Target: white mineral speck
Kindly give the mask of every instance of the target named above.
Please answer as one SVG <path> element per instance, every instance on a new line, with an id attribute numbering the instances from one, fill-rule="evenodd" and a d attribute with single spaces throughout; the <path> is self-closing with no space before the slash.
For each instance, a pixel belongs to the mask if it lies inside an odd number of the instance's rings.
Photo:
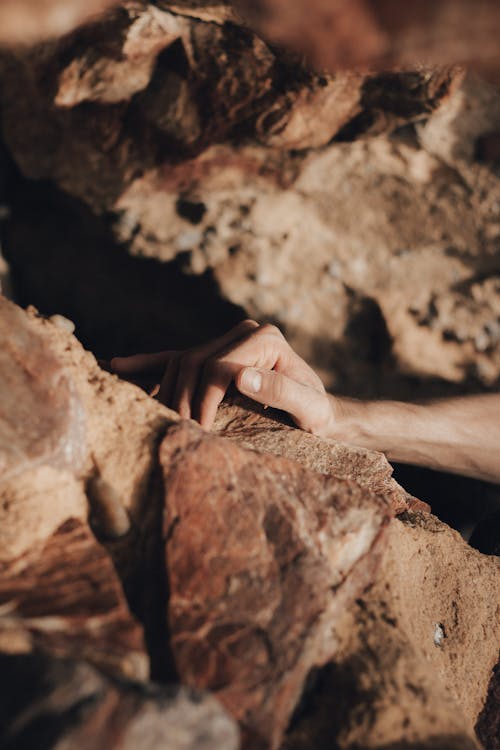
<path id="1" fill-rule="evenodd" d="M 446 636 L 445 635 L 444 627 L 440 624 L 439 623 L 435 625 L 434 638 L 434 643 L 436 647 L 441 647 L 443 641 Z"/>

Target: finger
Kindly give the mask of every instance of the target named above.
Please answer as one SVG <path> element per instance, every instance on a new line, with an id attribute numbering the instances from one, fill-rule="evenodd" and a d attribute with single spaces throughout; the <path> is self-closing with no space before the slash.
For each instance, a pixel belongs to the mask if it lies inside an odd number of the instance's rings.
<path id="1" fill-rule="evenodd" d="M 182 417 L 187 419 L 191 417 L 193 400 L 202 367 L 203 367 L 204 356 L 198 353 L 189 353 L 181 357 L 176 382 L 175 392 L 173 396 L 173 407 Z"/>
<path id="2" fill-rule="evenodd" d="M 160 387 L 158 398 L 159 401 L 170 408 L 173 408 L 173 399 L 175 391 L 179 367 L 180 355 L 178 354 L 169 359 Z"/>
<path id="3" fill-rule="evenodd" d="M 289 346 L 280 331 L 274 326 L 253 327 L 249 333 L 231 344 L 211 358 L 206 361 L 201 377 L 198 382 L 194 411 L 195 417 L 205 429 L 209 429 L 213 426 L 218 406 L 222 401 L 230 385 L 239 371 L 245 366 L 260 367 L 271 369 L 278 365 L 280 358 L 284 355 L 288 356 Z"/>
<path id="4" fill-rule="evenodd" d="M 173 397 L 173 407 L 184 418 L 190 418 L 196 411 L 195 396 L 198 384 L 202 376 L 205 362 L 212 356 L 240 341 L 254 331 L 259 328 L 259 324 L 252 320 L 244 320 L 224 335 L 184 354 L 181 358 L 177 379 L 176 391 Z"/>
<path id="5" fill-rule="evenodd" d="M 141 373 L 154 373 L 163 370 L 167 364 L 169 359 L 174 353 L 170 351 L 163 351 L 157 353 L 132 355 L 128 357 L 116 357 L 111 360 L 110 365 L 113 371 L 123 375 Z"/>
<path id="6" fill-rule="evenodd" d="M 253 331 L 259 328 L 259 325 L 255 320 L 247 319 L 242 321 L 225 334 L 208 342 L 195 350 L 202 356 L 202 359 L 206 359 L 211 356 L 219 352 L 234 343 Z"/>
<path id="7" fill-rule="evenodd" d="M 254 368 L 244 368 L 236 375 L 235 383 L 239 391 L 245 395 L 262 404 L 287 412 L 302 429 L 318 434 L 322 434 L 328 423 L 330 417 L 329 402 L 325 394 L 309 386 L 297 382 L 278 372 Z"/>
<path id="8" fill-rule="evenodd" d="M 205 429 L 209 430 L 213 426 L 218 408 L 235 376 L 241 368 L 241 364 L 235 362 L 210 360 L 206 365 L 204 369 L 199 389 L 199 394 L 196 401 L 194 413 L 196 418 Z"/>

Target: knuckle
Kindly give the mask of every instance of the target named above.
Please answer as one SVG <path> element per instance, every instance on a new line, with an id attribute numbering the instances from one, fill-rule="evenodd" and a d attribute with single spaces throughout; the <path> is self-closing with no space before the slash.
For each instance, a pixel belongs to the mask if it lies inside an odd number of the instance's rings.
<path id="1" fill-rule="evenodd" d="M 273 324 L 268 323 L 263 325 L 259 328 L 259 333 L 263 335 L 267 335 L 281 338 L 285 338 L 284 337 L 281 331 L 277 326 Z"/>

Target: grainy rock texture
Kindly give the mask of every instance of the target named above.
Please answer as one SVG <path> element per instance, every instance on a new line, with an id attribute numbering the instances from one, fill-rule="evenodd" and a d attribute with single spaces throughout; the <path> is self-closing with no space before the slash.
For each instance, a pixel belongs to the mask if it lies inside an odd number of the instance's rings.
<path id="1" fill-rule="evenodd" d="M 87 659 L 118 674 L 144 679 L 148 676 L 148 661 L 144 646 L 142 630 L 129 611 L 121 585 L 109 556 L 96 541 L 86 523 L 78 522 L 71 517 L 43 542 L 20 556 L 0 564 L 0 643 L 3 651 L 16 651 L 23 636 L 29 647 L 38 646 L 57 654 Z M 50 511 L 50 494 L 45 497 L 46 512 Z"/>
<path id="2" fill-rule="evenodd" d="M 106 748 L 112 750 L 156 750 L 167 747 L 171 750 L 237 750 L 239 744 L 237 729 L 213 698 L 183 689 L 141 685 L 108 679 L 84 662 L 50 657 L 40 652 L 30 655 L 0 656 L 0 682 L 3 698 L 0 710 L 0 746 L 6 750 L 23 747 L 36 747 L 40 750 L 86 750 L 92 748 Z"/>
<path id="3" fill-rule="evenodd" d="M 375 574 L 382 534 L 391 514 L 388 502 L 350 482 L 314 474 L 285 459 L 249 453 L 219 438 L 206 437 L 187 424 L 169 429 L 160 451 L 166 486 L 166 513 L 164 530 L 170 589 L 169 618 L 174 655 L 181 679 L 191 685 L 212 690 L 246 730 L 248 746 L 277 748 L 299 698 L 309 671 L 334 656 L 337 645 L 334 629 L 337 619 Z"/>
<path id="4" fill-rule="evenodd" d="M 183 681 L 212 689 L 241 724 L 246 748 L 279 746 L 286 732 L 285 747 L 336 746 L 345 748 L 401 746 L 475 748 L 473 728 L 483 704 L 498 655 L 500 575 L 498 559 L 482 556 L 429 514 L 409 513 L 387 524 L 404 495 L 390 477 L 390 469 L 381 457 L 316 439 L 234 405 L 222 407 L 215 437 L 184 421 L 136 388 L 103 371 L 61 323 L 24 313 L 5 301 L 1 311 L 8 320 L 15 311 L 24 332 L 72 383 L 85 415 L 88 458 L 74 473 L 40 463 L 2 483 L 2 528 L 4 557 L 0 572 L 0 653 L 10 654 L 14 671 L 36 651 L 93 662 L 111 674 L 145 678 L 150 656 L 152 673 L 173 677 L 171 657 Z M 104 686 L 102 713 L 70 712 L 77 722 L 57 725 L 75 746 L 91 731 L 108 738 L 118 724 L 126 737 L 136 737 L 134 726 L 167 726 L 168 711 L 136 689 Z M 119 538 L 98 544 L 87 525 L 99 507 Z M 9 728 L 13 736 L 45 721 L 47 703 L 33 702 L 33 710 Z M 492 688 L 479 724 L 482 738 L 495 727 L 495 693 Z M 199 724 L 181 717 L 188 748 L 198 741 Z M 221 713 L 215 715 L 225 728 L 234 737 Z M 129 612 L 132 605 L 145 630 Z M 19 535 L 21 517 L 26 517 L 25 527 Z M 164 619 L 168 607 L 170 636 Z M 22 380 L 22 367 L 13 375 Z"/>
<path id="5" fill-rule="evenodd" d="M 358 600 L 342 630 L 345 639 L 333 664 L 320 674 L 306 711 L 299 717 L 285 744 L 286 750 L 325 747 L 334 742 L 339 748 L 390 747 L 475 748 L 473 727 L 484 700 L 492 670 L 498 658 L 500 589 L 500 560 L 484 556 L 469 548 L 459 535 L 431 516 L 419 513 L 407 515 L 391 524 L 386 548 L 375 585 Z M 476 576 L 480 577 L 482 585 L 476 586 Z"/>
<path id="6" fill-rule="evenodd" d="M 0 181 L 1 242 L 19 299 L 72 318 L 86 344 L 109 355 L 140 348 L 180 348 L 228 327 L 245 314 L 281 325 L 291 343 L 320 373 L 328 387 L 358 396 L 403 396 L 496 388 L 500 380 L 500 195 L 499 168 L 500 96 L 495 88 L 462 69 L 437 64 L 467 62 L 496 79 L 500 12 L 495 0 L 445 0 L 406 5 L 389 0 L 216 1 L 0 0 L 0 121 L 4 172 Z M 499 561 L 474 551 L 397 485 L 383 456 L 311 437 L 237 404 L 221 408 L 214 437 L 99 368 L 72 336 L 72 322 L 26 314 L 0 298 L 0 655 L 0 683 L 28 682 L 32 693 L 12 691 L 4 746 L 11 748 L 35 737 L 41 747 L 123 747 L 235 748 L 236 728 L 213 700 L 182 692 L 166 695 L 145 681 L 149 674 L 213 690 L 242 727 L 245 749 L 475 748 L 474 725 L 487 750 L 496 750 L 500 580 Z"/>
<path id="7" fill-rule="evenodd" d="M 174 347 L 190 344 L 198 326 L 200 338 L 219 332 L 244 314 L 281 325 L 294 347 L 319 370 L 328 387 L 360 396 L 411 396 L 420 381 L 431 383 L 423 393 L 496 387 L 500 373 L 498 264 L 500 187 L 494 154 L 480 149 L 500 130 L 500 98 L 496 89 L 456 68 L 419 68 L 381 73 L 347 72 L 319 75 L 265 42 L 245 26 L 229 23 L 220 6 L 128 3 L 112 11 L 105 19 L 55 43 L 1 57 L 2 130 L 9 151 L 26 177 L 48 180 L 85 203 L 101 220 L 102 234 L 88 234 L 89 216 L 74 217 L 84 225 L 70 241 L 45 217 L 26 222 L 46 193 L 43 186 L 27 208 L 25 184 L 13 193 L 14 213 L 6 228 L 5 248 L 22 300 L 73 311 L 87 343 L 111 353 L 109 339 L 115 340 L 120 352 L 132 350 L 143 337 L 143 346 Z M 126 321 L 132 342 L 113 332 L 124 304 L 116 289 L 131 287 L 136 269 L 152 293 L 135 290 L 137 317 Z M 115 287 L 110 269 L 113 240 L 143 264 L 121 269 Z M 74 243 L 82 257 L 89 256 L 89 270 L 70 263 L 78 294 L 71 294 L 63 271 Z M 204 298 L 204 308 L 213 310 L 214 326 L 200 308 L 199 287 L 184 281 L 188 273 L 214 292 Z M 107 278 L 91 323 L 90 297 L 83 294 L 99 278 Z M 145 258 L 161 261 L 161 280 L 146 272 Z M 51 252 L 39 251 L 41 222 Z M 109 343 L 102 347 L 101 318 Z M 221 308 L 217 293 L 233 307 Z M 173 322 L 179 316 L 183 321 L 180 334 Z M 68 210 L 62 200 L 53 211 Z"/>
<path id="8" fill-rule="evenodd" d="M 0 481 L 27 468 L 43 463 L 62 467 L 77 467 L 84 462 L 86 449 L 85 423 L 82 408 L 72 383 L 55 358 L 28 326 L 25 313 L 0 296 Z"/>
<path id="9" fill-rule="evenodd" d="M 241 398 L 237 398 L 235 403 L 223 403 L 219 409 L 213 429 L 222 436 L 239 443 L 244 447 L 289 458 L 321 474 L 332 475 L 339 479 L 352 480 L 378 494 L 390 499 L 392 510 L 396 513 L 412 508 L 429 509 L 423 502 L 409 495 L 392 477 L 392 468 L 383 454 L 325 439 L 297 430 L 292 426 L 283 423 L 283 414 L 279 415 L 273 409 L 267 417 L 265 410 Z M 242 404 L 248 408 L 241 408 Z"/>

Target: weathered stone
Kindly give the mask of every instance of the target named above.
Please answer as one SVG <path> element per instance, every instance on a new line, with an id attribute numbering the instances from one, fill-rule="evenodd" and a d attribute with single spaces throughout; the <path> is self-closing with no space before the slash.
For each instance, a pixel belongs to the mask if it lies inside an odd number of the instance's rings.
<path id="1" fill-rule="evenodd" d="M 283 423 L 283 416 L 274 410 L 265 411 L 241 398 L 234 403 L 223 403 L 219 409 L 213 429 L 222 436 L 239 443 L 244 447 L 284 457 L 295 461 L 314 471 L 341 479 L 353 480 L 370 491 L 382 495 L 390 500 L 394 513 L 398 513 L 411 508 L 429 511 L 429 506 L 408 494 L 392 477 L 393 469 L 383 454 L 315 436 Z"/>
<path id="2" fill-rule="evenodd" d="M 484 703 L 492 670 L 497 660 L 500 637 L 500 560 L 482 555 L 469 547 L 457 534 L 431 516 L 416 513 L 392 522 L 376 583 L 352 607 L 339 631 L 342 641 L 335 658 L 313 686 L 302 714 L 294 724 L 285 744 L 286 750 L 303 750 L 329 743 L 344 750 L 364 747 L 452 748 L 459 750 L 478 747 L 474 734 L 474 725 Z M 492 728 L 498 706 L 491 690 L 488 717 L 481 726 Z"/>
<path id="3" fill-rule="evenodd" d="M 446 94 L 455 74 L 449 71 L 426 71 L 392 76 L 391 85 L 398 90 L 399 102 L 383 93 L 389 88 L 385 78 L 351 72 L 326 77 L 312 72 L 295 60 L 269 47 L 247 27 L 224 23 L 225 14 L 212 11 L 212 22 L 168 11 L 168 4 L 157 5 L 129 0 L 99 22 L 55 43 L 3 58 L 1 67 L 3 131 L 9 148 L 26 176 L 55 180 L 62 188 L 86 201 L 96 212 L 113 211 L 123 214 L 116 231 L 122 240 L 140 224 L 143 240 L 151 231 L 120 205 L 120 196 L 132 185 L 141 190 L 141 175 L 157 165 L 163 168 L 158 178 L 165 192 L 181 193 L 191 187 L 181 185 L 190 174 L 172 167 L 209 146 L 224 141 L 264 144 L 275 149 L 302 149 L 322 147 L 361 114 L 371 127 L 385 131 L 431 111 Z M 91 124 L 88 115 L 77 108 L 84 104 L 92 113 Z M 293 161 L 283 155 L 289 171 L 293 171 Z M 39 123 L 35 131 L 32 118 Z"/>
<path id="4" fill-rule="evenodd" d="M 71 518 L 85 523 L 88 515 L 88 502 L 83 483 L 69 471 L 60 471 L 44 464 L 17 474 L 0 484 L 0 564 L 18 557 L 31 550 L 33 546 L 44 542 L 65 522 Z"/>
<path id="5" fill-rule="evenodd" d="M 0 709 L 0 745 L 4 750 L 23 747 L 36 747 L 42 750 L 83 750 L 94 747 L 116 750 L 159 750 L 164 747 L 173 750 L 236 750 L 238 746 L 238 729 L 213 698 L 181 688 L 163 688 L 151 685 L 141 685 L 107 678 L 84 662 L 49 657 L 40 653 L 30 655 L 0 656 L 0 687 L 3 697 Z"/>
<path id="6" fill-rule="evenodd" d="M 382 457 L 323 441 L 235 406 L 222 406 L 216 427 L 224 437 L 211 435 L 184 421 L 132 386 L 103 371 L 68 331 L 34 314 L 18 313 L 31 338 L 52 356 L 73 387 L 85 414 L 89 456 L 78 476 L 42 463 L 4 480 L 1 498 L 1 542 L 7 552 L 0 566 L 0 652 L 26 658 L 34 649 L 92 661 L 111 673 L 144 677 L 147 664 L 141 628 L 130 614 L 117 574 L 104 547 L 99 546 L 86 525 L 86 494 L 102 482 L 126 511 L 132 526 L 122 539 L 107 543 L 135 610 L 144 622 L 153 672 L 173 675 L 159 663 L 170 650 L 164 620 L 168 606 L 172 649 L 182 680 L 214 691 L 242 725 L 247 746 L 277 745 L 287 729 L 286 746 L 297 750 L 325 744 L 351 750 L 363 747 L 473 748 L 473 727 L 484 704 L 492 672 L 498 658 L 500 561 L 476 552 L 430 514 L 407 513 L 385 526 L 398 490 Z M 70 736 L 76 748 L 89 731 L 114 743 L 115 719 L 139 747 L 133 717 L 137 703 L 114 697 L 102 710 L 99 721 L 86 714 Z M 492 687 L 478 729 L 486 739 L 495 725 L 495 691 Z M 148 706 L 142 726 L 165 722 Z M 166 542 L 170 600 L 163 580 Z M 160 454 L 165 484 L 159 475 L 158 447 L 163 438 Z M 355 478 L 356 482 L 328 476 L 332 472 Z M 159 528 L 165 500 L 164 529 Z M 114 711 L 116 703 L 133 708 Z M 24 536 L 19 520 L 26 517 Z"/>
<path id="7" fill-rule="evenodd" d="M 94 331 L 93 347 L 120 325 L 119 305 L 145 309 L 126 325 L 134 342 L 119 334 L 120 353 L 133 350 L 143 327 L 146 347 L 155 328 L 158 346 L 190 345 L 199 315 L 198 289 L 182 294 L 182 314 L 177 315 L 173 301 L 162 306 L 163 284 L 177 288 L 182 271 L 205 278 L 215 291 L 204 302 L 217 322 L 227 313 L 229 328 L 241 307 L 258 320 L 270 319 L 282 326 L 292 344 L 321 374 L 329 388 L 353 395 L 410 398 L 452 392 L 455 387 L 493 387 L 500 373 L 498 324 L 497 255 L 499 186 L 491 163 L 480 165 L 472 159 L 481 140 L 495 136 L 499 94 L 455 69 L 409 69 L 381 73 L 347 72 L 319 75 L 263 40 L 236 18 L 229 4 L 125 2 L 100 21 L 62 40 L 2 58 L 2 127 L 10 152 L 24 173 L 33 178 L 47 178 L 104 217 L 107 239 L 90 237 L 86 243 L 103 249 L 102 266 L 111 266 L 110 238 L 121 242 L 137 260 L 147 256 L 164 264 L 156 283 L 140 270 L 148 291 L 133 305 L 113 288 L 95 308 L 94 319 L 70 293 L 59 266 L 69 262 L 66 249 L 39 252 L 40 237 L 23 213 L 30 210 L 19 196 L 19 211 L 7 227 L 6 251 L 21 292 L 45 308 L 57 293 L 61 311 L 76 307 L 75 323 Z M 397 138 L 355 143 L 331 143 L 389 131 L 416 122 L 419 136 L 407 130 Z M 90 275 L 82 290 L 107 276 L 93 259 L 87 271 L 72 266 L 74 276 Z M 137 266 L 120 274 L 117 286 L 102 280 L 102 286 L 129 287 Z M 96 258 L 96 247 L 87 248 L 75 226 L 79 252 Z M 221 312 L 215 301 L 217 290 L 233 307 Z M 174 317 L 182 318 L 182 334 L 172 334 Z M 342 15 L 357 18 L 354 3 Z M 456 164 L 456 155 L 466 156 L 470 164 Z M 54 230 L 45 242 L 58 245 Z M 176 266 L 172 277 L 165 271 L 171 261 Z"/>
<path id="8" fill-rule="evenodd" d="M 86 524 L 70 518 L 43 543 L 39 543 L 19 557 L 0 563 L 0 642 L 2 651 L 18 650 L 19 639 L 23 634 L 31 648 L 37 646 L 56 654 L 87 659 L 104 667 L 114 673 L 142 679 L 147 677 L 149 667 L 143 640 L 142 628 L 130 614 L 121 585 L 109 555 L 96 541 Z"/>
<path id="9" fill-rule="evenodd" d="M 181 680 L 189 685 L 212 690 L 244 729 L 249 747 L 278 747 L 287 724 L 300 699 L 309 671 L 331 659 L 338 645 L 334 627 L 343 612 L 375 574 L 385 527 L 391 515 L 389 502 L 352 482 L 315 474 L 286 459 L 246 451 L 220 438 L 209 436 L 185 422 L 168 430 L 160 450 L 166 489 L 165 539 L 170 593 L 169 616 L 173 653 Z"/>

